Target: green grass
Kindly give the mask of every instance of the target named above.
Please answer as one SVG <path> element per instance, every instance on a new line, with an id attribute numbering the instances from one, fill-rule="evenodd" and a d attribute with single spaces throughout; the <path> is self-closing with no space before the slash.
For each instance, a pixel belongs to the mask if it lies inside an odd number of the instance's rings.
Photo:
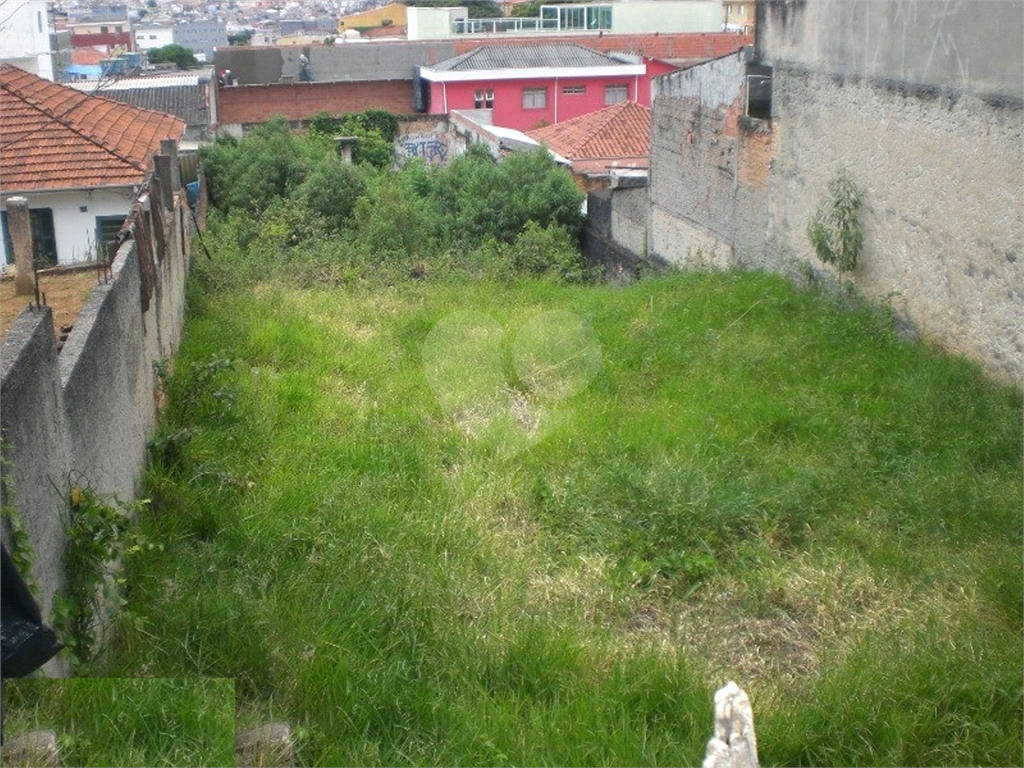
<path id="1" fill-rule="evenodd" d="M 417 283 L 333 290 L 262 286 L 193 297 L 148 483 L 153 503 L 142 525 L 164 547 L 129 564 L 129 607 L 142 628 L 126 622 L 109 664 L 124 674 L 234 677 L 242 720 L 285 719 L 297 732 L 298 761 L 311 765 L 429 764 L 698 765 L 712 729 L 712 691 L 731 678 L 751 694 L 763 764 L 1018 764 L 1022 763 L 1022 407 L 1020 393 L 985 380 L 974 365 L 898 340 L 886 311 L 843 304 L 762 274 L 693 273 L 614 287 L 565 287 L 546 282 Z M 586 322 L 577 341 L 551 353 L 551 333 L 528 322 L 549 311 L 569 312 Z M 590 328 L 600 347 L 599 368 L 573 352 Z M 474 327 L 446 325 L 456 312 L 486 313 Z M 561 364 L 573 375 L 570 398 L 556 386 Z"/>
<path id="2" fill-rule="evenodd" d="M 66 679 L 25 678 L 4 681 L 4 735 L 7 740 L 34 730 L 54 730 L 62 766 L 234 766 L 235 728 L 235 692 L 233 680 L 193 678 L 165 679 L 140 679 L 88 678 Z"/>

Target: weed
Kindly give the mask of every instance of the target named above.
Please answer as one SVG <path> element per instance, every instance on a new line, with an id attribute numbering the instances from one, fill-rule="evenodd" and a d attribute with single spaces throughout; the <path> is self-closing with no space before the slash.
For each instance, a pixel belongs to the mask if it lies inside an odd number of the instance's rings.
<path id="1" fill-rule="evenodd" d="M 863 245 L 863 230 L 859 218 L 859 212 L 863 203 L 861 194 L 844 168 L 829 184 L 828 196 L 808 223 L 807 234 L 820 260 L 825 263 L 833 264 L 842 272 L 850 272 L 856 269 Z"/>
<path id="2" fill-rule="evenodd" d="M 111 610 L 122 611 L 127 604 L 123 594 L 124 576 L 118 574 L 119 560 L 163 548 L 139 533 L 135 525 L 138 514 L 149 502 L 144 499 L 128 504 L 115 499 L 111 502 L 104 501 L 91 489 L 86 479 L 79 476 L 69 479 L 66 495 L 68 510 L 64 561 L 65 589 L 54 597 L 54 627 L 65 646 L 73 667 L 80 673 L 96 660 Z"/>

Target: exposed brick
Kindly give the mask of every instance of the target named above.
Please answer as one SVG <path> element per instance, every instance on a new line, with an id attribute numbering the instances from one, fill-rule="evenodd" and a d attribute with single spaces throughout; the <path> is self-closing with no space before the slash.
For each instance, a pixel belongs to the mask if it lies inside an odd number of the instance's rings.
<path id="1" fill-rule="evenodd" d="M 221 88 L 218 93 L 218 122 L 222 124 L 250 124 L 266 122 L 269 117 L 280 115 L 291 121 L 307 119 L 322 111 L 334 114 L 343 114 L 371 109 L 382 109 L 398 114 L 413 114 L 413 82 L 401 81 L 313 83 L 297 83 L 241 86 Z"/>

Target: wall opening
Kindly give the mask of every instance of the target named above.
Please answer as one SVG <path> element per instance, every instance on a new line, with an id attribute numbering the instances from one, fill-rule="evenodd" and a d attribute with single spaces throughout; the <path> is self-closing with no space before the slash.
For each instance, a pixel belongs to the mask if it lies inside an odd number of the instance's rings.
<path id="1" fill-rule="evenodd" d="M 745 114 L 749 117 L 768 120 L 772 118 L 772 66 L 757 64 L 747 64 L 746 71 L 746 103 Z"/>

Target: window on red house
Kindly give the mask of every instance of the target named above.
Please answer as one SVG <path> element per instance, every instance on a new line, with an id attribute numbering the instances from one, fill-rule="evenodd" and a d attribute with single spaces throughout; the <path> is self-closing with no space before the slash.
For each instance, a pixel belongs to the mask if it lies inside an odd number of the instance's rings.
<path id="1" fill-rule="evenodd" d="M 612 105 L 628 100 L 628 86 L 622 85 L 607 85 L 605 88 L 605 105 Z"/>
<path id="2" fill-rule="evenodd" d="M 546 108 L 546 88 L 527 88 L 523 90 L 522 103 L 524 109 L 542 109 Z"/>
<path id="3" fill-rule="evenodd" d="M 586 85 L 574 85 L 572 86 L 563 86 L 562 91 L 563 95 L 584 95 L 586 91 Z"/>
<path id="4" fill-rule="evenodd" d="M 486 108 L 488 109 L 493 108 L 494 102 L 494 92 L 490 89 L 485 90 L 481 89 L 476 89 L 474 96 L 474 108 L 479 109 Z"/>

